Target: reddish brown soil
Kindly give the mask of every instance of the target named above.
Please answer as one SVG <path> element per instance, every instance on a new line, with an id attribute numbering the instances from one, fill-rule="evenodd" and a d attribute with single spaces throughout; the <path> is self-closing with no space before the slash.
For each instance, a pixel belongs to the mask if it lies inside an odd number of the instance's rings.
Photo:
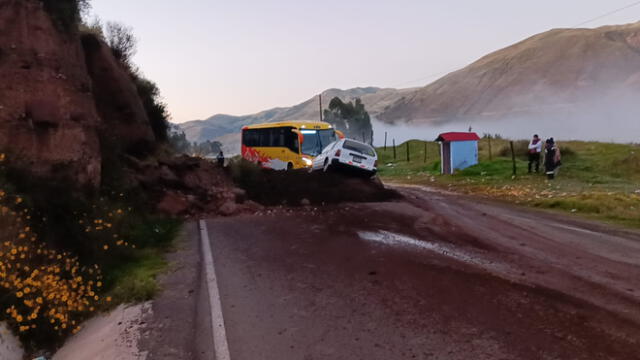
<path id="1" fill-rule="evenodd" d="M 209 226 L 232 359 L 617 359 L 638 359 L 640 344 L 640 234 L 538 212 L 532 212 L 421 189 L 401 189 L 407 200 L 383 203 L 345 204 L 315 208 L 270 210 L 258 215 L 211 220 Z"/>

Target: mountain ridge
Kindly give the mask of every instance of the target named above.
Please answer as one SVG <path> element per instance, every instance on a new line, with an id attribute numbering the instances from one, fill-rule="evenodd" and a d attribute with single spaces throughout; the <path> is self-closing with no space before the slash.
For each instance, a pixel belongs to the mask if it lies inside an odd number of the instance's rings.
<path id="1" fill-rule="evenodd" d="M 407 121 L 429 123 L 443 123 L 481 117 L 499 120 L 511 117 L 546 114 L 554 116 L 570 107 L 570 118 L 589 114 L 594 101 L 614 109 L 619 104 L 612 100 L 628 91 L 640 92 L 640 22 L 623 25 L 613 25 L 590 29 L 554 29 L 535 35 L 509 46 L 486 55 L 462 69 L 452 72 L 391 105 L 379 118 L 387 122 Z"/>
<path id="2" fill-rule="evenodd" d="M 237 116 L 224 114 L 217 114 L 203 120 L 195 120 L 177 124 L 185 133 L 190 142 L 201 142 L 209 140 L 221 141 L 226 148 L 233 146 L 237 147 L 233 143 L 238 137 L 230 136 L 239 133 L 242 126 L 258 123 L 294 120 L 319 120 L 319 106 L 317 96 L 290 107 L 277 107 L 259 112 L 254 114 Z M 339 97 L 344 101 L 350 101 L 356 98 L 360 98 L 371 115 L 375 116 L 384 111 L 384 107 L 398 99 L 411 89 L 399 89 L 372 87 L 358 87 L 344 90 L 336 88 L 328 89 L 322 92 L 323 102 L 323 109 L 327 109 L 330 101 L 334 97 Z"/>

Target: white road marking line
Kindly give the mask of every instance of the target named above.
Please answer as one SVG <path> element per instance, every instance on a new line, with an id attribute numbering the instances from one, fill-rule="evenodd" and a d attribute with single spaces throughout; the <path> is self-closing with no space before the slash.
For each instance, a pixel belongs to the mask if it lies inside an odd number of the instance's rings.
<path id="1" fill-rule="evenodd" d="M 209 299 L 211 318 L 211 323 L 213 334 L 213 338 L 215 353 L 215 360 L 230 360 L 230 356 L 227 339 L 223 316 L 220 296 L 217 282 L 211 246 L 206 224 L 205 220 L 199 220 L 200 233 L 207 287 L 209 295 Z"/>

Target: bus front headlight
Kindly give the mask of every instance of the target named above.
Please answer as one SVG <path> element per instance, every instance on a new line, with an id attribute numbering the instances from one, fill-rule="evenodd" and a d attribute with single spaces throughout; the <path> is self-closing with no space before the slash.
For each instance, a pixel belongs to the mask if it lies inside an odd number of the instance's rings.
<path id="1" fill-rule="evenodd" d="M 302 159 L 306 166 L 312 166 L 313 163 L 311 159 L 307 158 L 302 158 Z"/>

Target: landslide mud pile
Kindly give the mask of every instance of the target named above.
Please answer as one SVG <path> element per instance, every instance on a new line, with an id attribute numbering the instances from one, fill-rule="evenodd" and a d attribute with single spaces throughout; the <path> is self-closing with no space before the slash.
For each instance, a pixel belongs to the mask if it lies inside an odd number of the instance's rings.
<path id="1" fill-rule="evenodd" d="M 246 192 L 248 198 L 265 206 L 282 205 L 312 205 L 333 204 L 345 202 L 378 202 L 391 200 L 401 197 L 396 191 L 386 188 L 378 178 L 371 178 L 350 173 L 336 171 L 326 172 L 318 171 L 311 173 L 305 170 L 283 172 L 260 169 L 253 164 L 242 161 L 232 165 L 232 176 L 235 183 Z"/>

